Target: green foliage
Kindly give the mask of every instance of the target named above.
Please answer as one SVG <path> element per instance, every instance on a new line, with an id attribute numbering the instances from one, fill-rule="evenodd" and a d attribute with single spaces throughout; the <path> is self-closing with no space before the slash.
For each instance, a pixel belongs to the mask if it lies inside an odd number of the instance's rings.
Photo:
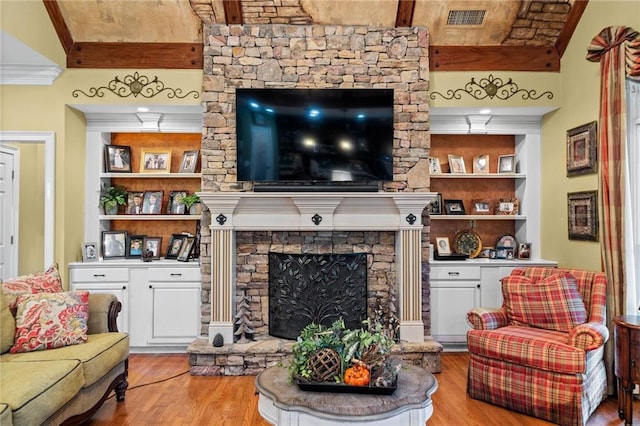
<path id="1" fill-rule="evenodd" d="M 193 204 L 200 202 L 200 198 L 199 197 L 196 193 L 193 193 L 183 197 L 180 201 L 180 203 L 185 205 L 188 210 Z"/>
<path id="2" fill-rule="evenodd" d="M 101 194 L 99 201 L 99 205 L 108 208 L 112 208 L 117 205 L 127 205 L 127 191 L 123 188 L 119 186 L 103 186 L 101 190 Z"/>

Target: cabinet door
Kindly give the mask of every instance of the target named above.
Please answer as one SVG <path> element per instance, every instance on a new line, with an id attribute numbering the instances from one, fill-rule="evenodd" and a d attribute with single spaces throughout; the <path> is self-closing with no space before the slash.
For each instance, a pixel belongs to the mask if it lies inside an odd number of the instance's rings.
<path id="1" fill-rule="evenodd" d="M 87 290 L 93 293 L 114 294 L 121 303 L 122 307 L 117 319 L 118 330 L 122 332 L 129 332 L 128 301 L 128 292 L 127 283 L 101 283 L 71 282 L 71 290 Z"/>
<path id="2" fill-rule="evenodd" d="M 165 283 L 155 282 L 149 285 L 150 298 L 151 320 L 148 339 L 148 343 L 167 344 L 189 344 L 199 335 L 200 327 L 200 282 Z"/>
<path id="3" fill-rule="evenodd" d="M 469 282 L 459 281 L 435 281 L 431 283 L 431 333 L 434 339 L 440 342 L 462 343 L 466 341 L 466 334 L 469 329 L 466 319 L 466 315 L 469 310 L 479 306 L 480 296 L 480 283 L 476 281 Z"/>

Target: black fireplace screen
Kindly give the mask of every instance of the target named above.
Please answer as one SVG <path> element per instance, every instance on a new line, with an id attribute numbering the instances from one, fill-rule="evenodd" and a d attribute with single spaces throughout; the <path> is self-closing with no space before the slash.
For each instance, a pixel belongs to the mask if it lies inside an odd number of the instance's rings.
<path id="1" fill-rule="evenodd" d="M 339 318 L 343 319 L 347 328 L 356 329 L 362 327 L 362 321 L 366 319 L 367 307 L 367 259 L 365 253 L 351 254 L 287 254 L 270 252 L 269 257 L 269 335 L 287 339 L 296 339 L 304 327 L 313 322 L 329 326 Z"/>

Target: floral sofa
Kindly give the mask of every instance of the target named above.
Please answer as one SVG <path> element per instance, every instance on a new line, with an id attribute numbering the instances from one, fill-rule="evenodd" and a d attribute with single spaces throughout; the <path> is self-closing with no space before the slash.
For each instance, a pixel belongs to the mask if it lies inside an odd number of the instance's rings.
<path id="1" fill-rule="evenodd" d="M 63 292 L 56 267 L 47 271 L 3 282 L 0 297 L 0 425 L 41 425 L 77 424 L 88 420 L 100 407 L 114 389 L 118 401 L 123 401 L 127 385 L 129 342 L 127 334 L 117 332 L 116 319 L 121 307 L 115 296 L 110 294 L 90 294 L 85 291 Z"/>
<path id="2" fill-rule="evenodd" d="M 583 425 L 607 395 L 607 378 L 603 359 L 604 345 L 610 335 L 606 326 L 606 276 L 599 272 L 539 267 L 515 268 L 510 275 L 502 279 L 503 303 L 502 308 L 477 308 L 470 311 L 466 317 L 473 328 L 467 335 L 469 362 L 467 392 L 472 397 L 562 425 Z"/>

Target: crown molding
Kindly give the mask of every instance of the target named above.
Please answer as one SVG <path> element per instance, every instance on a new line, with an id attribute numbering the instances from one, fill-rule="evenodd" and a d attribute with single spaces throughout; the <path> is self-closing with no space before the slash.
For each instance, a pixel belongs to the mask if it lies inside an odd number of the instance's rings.
<path id="1" fill-rule="evenodd" d="M 52 85 L 64 69 L 4 31 L 0 31 L 0 85 Z"/>

